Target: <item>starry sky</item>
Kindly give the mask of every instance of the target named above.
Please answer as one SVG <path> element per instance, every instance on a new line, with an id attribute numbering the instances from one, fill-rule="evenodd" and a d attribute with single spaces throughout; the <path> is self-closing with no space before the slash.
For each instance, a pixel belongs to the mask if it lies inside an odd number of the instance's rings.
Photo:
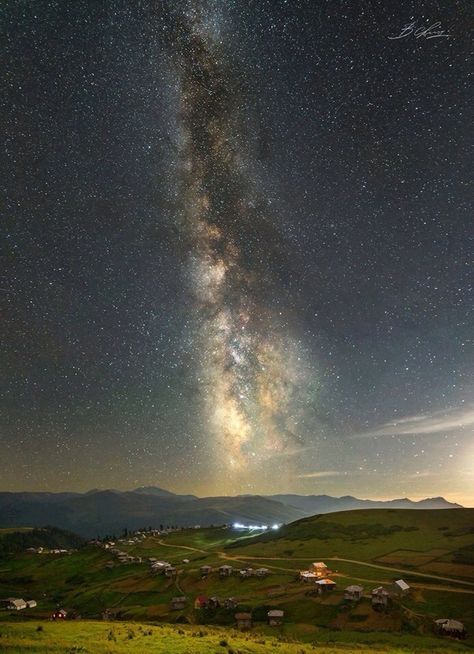
<path id="1" fill-rule="evenodd" d="M 375 498 L 442 496 L 474 506 L 474 422 L 472 336 L 471 129 L 473 98 L 470 76 L 473 14 L 468 2 L 344 0 L 78 0 L 71 2 L 5 0 L 0 9 L 2 59 L 0 121 L 6 128 L 1 152 L 2 258 L 0 288 L 1 353 L 0 364 L 0 490 L 80 490 L 158 485 L 173 491 L 209 495 L 282 492 L 344 494 Z"/>

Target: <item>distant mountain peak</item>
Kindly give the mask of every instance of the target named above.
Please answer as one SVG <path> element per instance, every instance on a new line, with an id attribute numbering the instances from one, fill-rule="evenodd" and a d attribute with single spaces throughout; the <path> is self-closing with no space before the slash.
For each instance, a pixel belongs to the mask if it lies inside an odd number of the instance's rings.
<path id="1" fill-rule="evenodd" d="M 142 486 L 132 490 L 131 492 L 143 494 L 149 494 L 153 495 L 171 497 L 176 495 L 175 493 L 168 491 L 159 487 L 153 486 Z"/>

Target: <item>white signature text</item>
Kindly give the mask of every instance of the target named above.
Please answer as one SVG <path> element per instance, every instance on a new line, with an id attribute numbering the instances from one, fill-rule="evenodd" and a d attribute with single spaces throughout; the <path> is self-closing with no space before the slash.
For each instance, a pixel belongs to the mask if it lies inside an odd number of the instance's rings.
<path id="1" fill-rule="evenodd" d="M 413 21 L 413 22 L 403 26 L 399 34 L 395 36 L 389 36 L 388 39 L 395 40 L 405 38 L 412 35 L 417 39 L 422 37 L 427 39 L 440 38 L 450 38 L 450 34 L 446 33 L 441 27 L 441 22 L 439 21 L 434 23 L 427 27 L 422 27 L 424 26 L 417 27 L 417 21 Z"/>

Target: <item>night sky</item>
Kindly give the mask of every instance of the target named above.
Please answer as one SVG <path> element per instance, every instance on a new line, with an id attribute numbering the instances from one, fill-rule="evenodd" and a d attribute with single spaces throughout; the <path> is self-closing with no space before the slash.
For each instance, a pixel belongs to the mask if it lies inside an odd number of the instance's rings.
<path id="1" fill-rule="evenodd" d="M 2 246 L 0 293 L 1 349 L 0 490 L 81 490 L 152 485 L 202 495 L 285 492 L 343 494 L 374 498 L 438 496 L 474 505 L 472 306 L 472 147 L 471 41 L 473 18 L 468 2 L 376 2 L 372 0 L 57 1 L 5 0 L 0 9 L 2 65 L 0 119 L 5 135 L 1 150 Z"/>

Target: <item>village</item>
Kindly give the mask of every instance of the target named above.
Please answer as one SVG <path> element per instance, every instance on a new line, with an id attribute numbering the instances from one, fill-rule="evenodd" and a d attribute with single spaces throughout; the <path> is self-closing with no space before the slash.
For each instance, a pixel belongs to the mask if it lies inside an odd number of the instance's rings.
<path id="1" fill-rule="evenodd" d="M 242 567 L 227 562 L 216 565 L 205 563 L 196 568 L 190 558 L 166 560 L 153 556 L 144 556 L 144 548 L 151 541 L 164 544 L 162 539 L 179 530 L 163 530 L 139 531 L 115 540 L 94 540 L 89 542 L 89 547 L 97 548 L 109 557 L 102 565 L 104 570 L 110 572 L 132 565 L 147 570 L 150 577 L 163 578 L 168 583 L 167 592 L 173 587 L 179 592 L 171 596 L 168 601 L 169 614 L 163 613 L 163 620 L 180 623 L 212 623 L 218 613 L 223 612 L 239 630 L 245 631 L 264 623 L 273 628 L 280 628 L 285 624 L 286 612 L 279 601 L 272 606 L 265 603 L 265 610 L 252 608 L 252 594 L 256 599 L 261 597 L 258 586 L 275 575 L 276 571 L 264 566 Z M 412 591 L 410 584 L 402 578 L 393 580 L 390 584 L 369 587 L 355 583 L 341 585 L 341 577 L 323 561 L 318 561 L 290 576 L 291 592 L 324 602 L 334 603 L 349 611 L 363 601 L 375 615 L 380 614 L 389 616 L 400 609 L 400 602 L 409 597 Z M 467 630 L 461 621 L 449 616 L 433 619 L 431 627 L 433 632 L 439 635 L 459 639 L 466 639 Z M 18 597 L 8 597 L 0 601 L 0 605 L 5 611 L 28 614 L 38 608 L 38 600 Z M 80 614 L 74 609 L 58 605 L 49 615 L 50 620 L 61 621 L 81 618 Z M 124 608 L 120 606 L 105 606 L 100 613 L 100 618 L 108 622 L 124 619 Z M 26 554 L 56 557 L 60 555 L 72 555 L 76 550 L 28 548 Z M 185 570 L 199 585 L 199 591 L 194 594 L 185 591 L 181 581 Z M 232 594 L 215 593 L 217 582 L 233 581 Z M 280 592 L 276 590 L 266 592 L 268 599 L 284 596 L 286 591 Z M 247 580 L 253 580 L 254 585 L 249 588 Z M 203 592 L 208 584 L 211 592 Z M 163 601 L 158 594 L 157 603 Z M 242 598 L 239 592 L 242 588 Z"/>

